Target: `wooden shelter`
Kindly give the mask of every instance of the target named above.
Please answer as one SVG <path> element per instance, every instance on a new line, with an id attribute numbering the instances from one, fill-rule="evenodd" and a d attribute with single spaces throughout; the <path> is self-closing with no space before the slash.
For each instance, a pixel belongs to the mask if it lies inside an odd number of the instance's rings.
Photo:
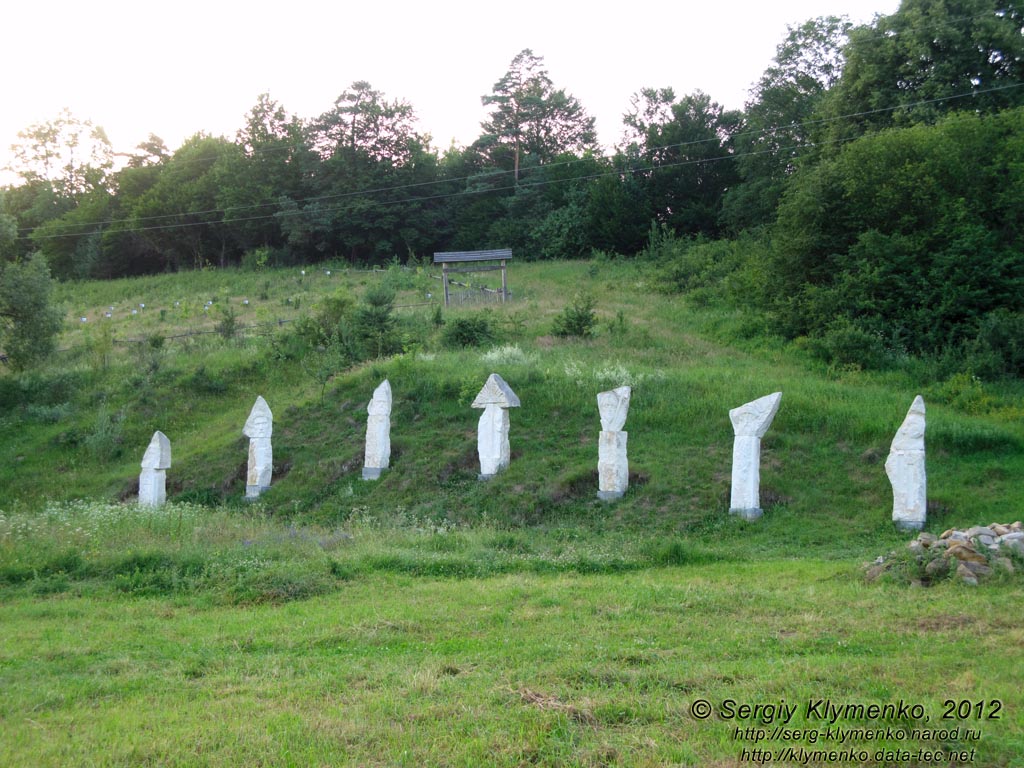
<path id="1" fill-rule="evenodd" d="M 501 302 L 505 302 L 508 296 L 507 271 L 507 261 L 513 257 L 511 249 L 434 253 L 433 258 L 433 263 L 442 265 L 442 276 L 444 288 L 445 307 L 450 305 L 449 275 L 456 273 L 466 273 L 501 270 Z M 471 266 L 460 266 L 467 263 Z"/>

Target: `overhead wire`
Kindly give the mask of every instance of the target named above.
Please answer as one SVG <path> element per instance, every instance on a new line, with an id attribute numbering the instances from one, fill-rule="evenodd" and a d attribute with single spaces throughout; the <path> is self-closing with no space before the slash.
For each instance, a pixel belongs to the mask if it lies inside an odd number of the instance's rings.
<path id="1" fill-rule="evenodd" d="M 466 182 L 484 182 L 488 179 L 511 175 L 513 171 L 493 170 L 467 176 L 436 179 L 285 200 L 276 200 L 248 205 L 219 207 L 196 211 L 180 211 L 143 217 L 114 218 L 78 224 L 67 224 L 68 228 L 76 230 L 36 235 L 19 235 L 17 240 L 83 237 L 101 233 L 103 227 L 119 224 L 132 224 L 191 216 L 224 215 L 235 212 L 248 211 L 280 206 L 285 203 L 299 205 L 357 197 L 366 197 L 411 189 Z M 1018 82 L 887 107 L 733 133 L 728 135 L 729 139 L 753 136 L 765 137 L 784 131 L 791 131 L 839 121 L 896 111 L 1019 88 L 1024 84 Z M 510 190 L 520 186 L 552 184 L 575 180 L 583 180 L 621 174 L 622 169 L 611 169 L 601 173 L 525 184 L 521 181 L 511 185 L 391 201 L 385 203 L 424 201 Z M 279 210 L 267 215 L 240 217 L 219 221 L 179 222 L 168 224 L 125 228 L 126 232 L 140 232 L 207 225 L 217 223 L 239 223 L 307 213 L 303 208 L 292 211 Z M 634 169 L 630 172 L 653 171 L 663 168 L 806 148 L 813 145 L 803 144 L 762 151 L 734 152 L 719 158 L 705 158 Z M 658 147 L 660 152 L 720 141 L 721 137 L 710 137 Z M 542 168 L 546 170 L 584 162 L 587 158 L 575 158 L 520 170 L 528 172 Z M 18 232 L 32 232 L 34 227 L 20 227 Z M 321 211 L 332 212 L 340 208 L 325 208 Z"/>

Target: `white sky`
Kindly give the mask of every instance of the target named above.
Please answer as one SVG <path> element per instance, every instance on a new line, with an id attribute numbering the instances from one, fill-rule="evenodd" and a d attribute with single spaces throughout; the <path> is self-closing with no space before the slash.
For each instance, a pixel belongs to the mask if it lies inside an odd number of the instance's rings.
<path id="1" fill-rule="evenodd" d="M 525 47 L 542 57 L 555 86 L 577 97 L 597 122 L 600 141 L 608 148 L 618 141 L 631 94 L 645 87 L 673 87 L 678 97 L 700 89 L 728 108 L 742 108 L 751 87 L 771 61 L 788 28 L 816 16 L 845 15 L 858 24 L 895 11 L 899 0 L 735 0 L 728 4 L 634 0 L 602 12 L 596 3 L 559 0 L 522 0 L 512 3 L 483 0 L 390 1 L 377 2 L 190 0 L 163 3 L 134 0 L 52 0 L 48 2 L 13 2 L 4 9 L 0 46 L 0 70 L 3 74 L 0 107 L 0 169 L 11 161 L 9 148 L 30 125 L 55 119 L 66 106 L 76 118 L 104 127 L 116 151 L 129 152 L 152 131 L 173 150 L 197 131 L 233 138 L 260 93 L 267 92 L 291 113 L 307 119 L 323 114 L 352 82 L 365 79 L 391 99 L 410 101 L 419 118 L 419 131 L 432 134 L 435 146 L 471 143 L 486 115 L 480 99 L 506 71 L 513 57 Z M 0 185 L 15 179 L 0 173 Z"/>

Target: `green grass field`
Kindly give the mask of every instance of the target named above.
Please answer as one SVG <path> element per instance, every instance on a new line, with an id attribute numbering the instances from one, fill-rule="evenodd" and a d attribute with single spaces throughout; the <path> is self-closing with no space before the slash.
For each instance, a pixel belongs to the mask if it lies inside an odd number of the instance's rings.
<path id="1" fill-rule="evenodd" d="M 973 589 L 949 579 L 923 586 L 909 557 L 880 582 L 865 582 L 863 564 L 904 546 L 909 537 L 891 529 L 891 493 L 882 466 L 894 433 L 916 393 L 928 406 L 929 531 L 1021 519 L 1024 389 L 1018 383 L 936 378 L 912 359 L 885 373 L 830 367 L 765 332 L 764 319 L 720 305 L 701 306 L 659 293 L 657 271 L 644 264 L 605 262 L 512 265 L 513 302 L 444 309 L 441 320 L 487 317 L 497 337 L 484 347 L 447 349 L 435 319 L 440 285 L 425 268 L 360 272 L 335 266 L 262 272 L 216 271 L 61 286 L 69 318 L 57 358 L 40 370 L 0 373 L 0 764 L 13 766 L 444 765 L 1024 765 L 1023 562 Z M 296 325 L 341 290 L 357 298 L 382 281 L 395 289 L 402 352 L 318 379 L 290 347 Z M 782 390 L 782 406 L 762 445 L 762 520 L 747 524 L 727 514 L 732 437 L 728 408 Z M 624 384 L 634 386 L 628 421 L 631 488 L 613 505 L 597 501 L 597 392 Z M 511 415 L 512 466 L 489 483 L 477 482 L 475 395 L 490 372 L 501 373 L 523 402 Z M 242 501 L 247 444 L 240 430 L 257 394 L 274 410 L 274 486 L 254 505 Z M 393 388 L 392 466 L 377 483 L 360 480 L 367 401 L 385 376 Z M 157 428 L 173 443 L 167 507 L 146 511 L 133 503 L 142 452 Z M 591 339 L 556 338 L 551 325 L 580 289 L 594 297 L 599 320 Z M 730 718 L 741 704 L 794 706 L 791 717 Z M 855 707 L 832 719 L 816 707 L 823 701 Z M 856 705 L 906 705 L 869 718 Z"/>

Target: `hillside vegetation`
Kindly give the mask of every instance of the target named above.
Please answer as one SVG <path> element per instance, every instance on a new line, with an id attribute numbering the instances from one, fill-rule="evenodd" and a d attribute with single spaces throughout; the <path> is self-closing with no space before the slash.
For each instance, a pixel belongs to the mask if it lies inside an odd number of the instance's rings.
<path id="1" fill-rule="evenodd" d="M 914 394 L 928 399 L 929 531 L 1020 516 L 1020 390 L 961 377 L 921 379 L 912 360 L 886 374 L 826 365 L 804 348 L 768 335 L 758 317 L 663 293 L 665 264 L 607 262 L 512 265 L 510 303 L 441 310 L 427 269 L 218 271 L 61 286 L 68 311 L 58 353 L 46 367 L 0 376 L 0 595 L 0 678 L 6 691 L 0 714 L 11 764 L 177 765 L 727 765 L 748 749 L 787 746 L 754 742 L 721 716 L 725 702 L 792 701 L 802 709 L 789 726 L 809 730 L 790 746 L 841 748 L 804 705 L 825 696 L 837 702 L 920 702 L 927 715 L 882 722 L 840 718 L 840 727 L 947 728 L 946 733 L 849 742 L 866 765 L 880 749 L 976 750 L 975 765 L 1010 766 L 1024 747 L 1024 679 L 1006 655 L 1022 641 L 1020 576 L 999 571 L 973 593 L 952 579 L 914 590 L 923 574 L 908 555 L 883 583 L 864 583 L 862 563 L 905 544 L 890 524 L 891 495 L 881 462 Z M 783 405 L 762 445 L 762 521 L 746 524 L 727 515 L 732 435 L 727 409 L 779 389 Z M 619 503 L 596 501 L 597 392 L 626 383 L 635 389 L 628 417 L 631 487 Z M 477 480 L 475 395 L 490 372 L 499 372 L 522 399 L 512 416 L 512 466 L 486 484 Z M 246 443 L 240 429 L 258 393 L 274 410 L 275 483 L 256 503 L 243 502 Z M 392 466 L 377 483 L 360 480 L 366 403 L 384 376 L 394 387 Z M 153 511 L 133 504 L 141 456 L 156 428 L 173 441 L 168 505 Z M 395 292 L 387 338 L 367 333 L 367 300 Z M 950 700 L 1002 707 L 1000 719 L 941 720 Z M 692 714 L 696 700 L 708 700 L 717 714 L 705 722 Z M 401 349 L 378 359 L 366 340 Z M 555 328 L 593 331 L 589 336 L 553 336 Z M 338 329 L 321 336 L 328 316 Z M 449 347 L 476 338 L 483 346 Z"/>
<path id="2" fill-rule="evenodd" d="M 68 315 L 61 351 L 49 366 L 0 378 L 5 432 L 0 480 L 4 510 L 83 498 L 114 501 L 135 496 L 140 456 L 157 428 L 171 438 L 174 460 L 168 481 L 171 500 L 233 507 L 291 521 L 342 527 L 355 518 L 401 516 L 438 525 L 555 529 L 579 526 L 655 540 L 678 536 L 719 552 L 764 547 L 773 552 L 870 553 L 889 542 L 891 494 L 882 466 L 891 438 L 915 395 L 924 394 L 928 408 L 930 528 L 986 523 L 1020 507 L 1020 389 L 1010 382 L 996 387 L 959 374 L 941 382 L 920 377 L 927 369 L 908 358 L 902 370 L 883 374 L 824 364 L 800 347 L 769 335 L 760 316 L 691 302 L 659 292 L 666 284 L 659 264 L 608 262 L 513 266 L 511 302 L 442 310 L 429 268 L 238 271 L 216 271 L 64 286 Z M 783 391 L 782 408 L 762 446 L 762 498 L 769 512 L 762 524 L 749 527 L 726 517 L 732 438 L 728 409 L 773 391 Z M 597 392 L 625 384 L 634 387 L 629 417 L 631 489 L 623 501 L 609 506 L 596 501 Z M 524 405 L 512 413 L 512 465 L 491 483 L 477 483 L 476 420 L 469 403 L 492 371 L 504 376 Z M 274 412 L 274 487 L 253 507 L 242 502 L 247 445 L 240 430 L 257 395 L 264 395 Z M 360 480 L 367 403 L 374 387 L 386 377 L 394 390 L 392 467 L 378 483 Z M 393 290 L 378 337 L 366 330 L 367 299 Z M 551 330 L 573 316 L 591 335 L 555 336 Z M 399 350 L 378 358 L 380 347 Z"/>

